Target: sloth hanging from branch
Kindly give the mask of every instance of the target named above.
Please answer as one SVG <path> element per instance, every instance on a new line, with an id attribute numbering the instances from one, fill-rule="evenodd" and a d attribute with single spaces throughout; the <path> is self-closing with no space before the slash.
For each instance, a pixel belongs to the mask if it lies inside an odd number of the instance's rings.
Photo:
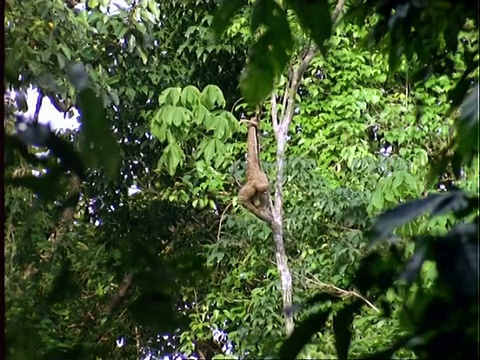
<path id="1" fill-rule="evenodd" d="M 248 122 L 247 147 L 247 159 L 246 184 L 240 190 L 238 194 L 238 200 L 241 205 L 260 219 L 271 225 L 273 220 L 270 205 L 269 182 L 267 176 L 261 167 L 259 156 L 259 148 L 258 127 L 259 123 L 258 114 Z"/>

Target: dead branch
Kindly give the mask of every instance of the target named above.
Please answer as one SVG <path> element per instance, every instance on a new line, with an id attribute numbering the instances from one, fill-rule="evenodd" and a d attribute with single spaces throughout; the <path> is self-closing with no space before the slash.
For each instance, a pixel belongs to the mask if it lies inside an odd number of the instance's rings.
<path id="1" fill-rule="evenodd" d="M 358 292 L 354 290 L 345 290 L 338 287 L 332 284 L 328 284 L 324 283 L 319 280 L 312 278 L 308 278 L 297 274 L 296 273 L 297 277 L 301 277 L 307 283 L 312 284 L 315 288 L 320 289 L 338 297 L 345 298 L 356 297 L 364 301 L 367 305 L 378 313 L 381 311 L 368 300 Z"/>

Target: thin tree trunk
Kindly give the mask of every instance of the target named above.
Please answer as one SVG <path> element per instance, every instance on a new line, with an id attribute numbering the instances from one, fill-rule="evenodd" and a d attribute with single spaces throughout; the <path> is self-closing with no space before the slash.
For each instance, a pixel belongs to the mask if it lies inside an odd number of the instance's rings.
<path id="1" fill-rule="evenodd" d="M 276 163 L 276 175 L 274 199 L 272 209 L 273 220 L 272 229 L 276 252 L 276 261 L 281 283 L 283 306 L 286 334 L 288 336 L 292 333 L 294 326 L 292 303 L 293 291 L 291 270 L 288 265 L 288 258 L 285 251 L 285 247 L 283 235 L 283 191 L 284 159 L 288 133 L 288 129 L 293 117 L 295 108 L 295 97 L 303 75 L 314 56 L 318 53 L 317 47 L 311 46 L 307 46 L 302 52 L 296 64 L 292 64 L 289 69 L 289 76 L 283 97 L 281 113 L 277 112 L 276 93 L 272 93 L 271 102 L 272 122 L 277 142 Z M 332 15 L 332 24 L 336 23 L 345 4 L 345 0 L 339 0 Z"/>

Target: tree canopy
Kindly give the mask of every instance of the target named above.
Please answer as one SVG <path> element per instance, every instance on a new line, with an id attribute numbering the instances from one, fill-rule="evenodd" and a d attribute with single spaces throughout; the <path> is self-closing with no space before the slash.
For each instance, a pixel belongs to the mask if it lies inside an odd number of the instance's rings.
<path id="1" fill-rule="evenodd" d="M 7 357 L 14 359 L 57 359 L 264 358 L 469 358 L 478 355 L 478 216 L 479 212 L 478 119 L 478 2 L 469 1 L 368 0 L 356 1 L 258 0 L 112 1 L 8 0 L 5 4 L 5 122 L 5 296 Z M 246 125 L 241 121 L 257 114 L 261 120 L 258 133 L 261 164 L 269 179 L 273 224 L 263 223 L 239 205 L 236 196 L 245 179 Z M 56 131 L 37 120 L 47 100 L 67 119 L 79 115 L 79 129 Z M 27 89 L 37 89 L 39 96 L 35 108 L 28 108 Z"/>

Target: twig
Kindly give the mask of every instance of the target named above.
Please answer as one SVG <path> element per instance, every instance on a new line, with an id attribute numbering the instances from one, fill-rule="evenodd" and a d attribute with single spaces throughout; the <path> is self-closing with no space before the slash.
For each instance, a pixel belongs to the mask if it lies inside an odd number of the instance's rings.
<path id="1" fill-rule="evenodd" d="M 379 309 L 363 296 L 359 293 L 354 290 L 345 290 L 338 287 L 332 284 L 327 284 L 320 281 L 316 279 L 313 279 L 304 277 L 304 279 L 308 282 L 313 284 L 318 287 L 325 288 L 331 290 L 339 296 L 342 297 L 347 297 L 354 296 L 360 299 L 366 303 L 366 304 L 377 312 L 379 313 L 380 311 Z"/>
<path id="2" fill-rule="evenodd" d="M 226 212 L 232 204 L 233 203 L 229 203 L 224 210 L 221 215 L 218 228 L 217 237 L 217 243 L 220 240 L 221 228 L 224 217 Z"/>
<path id="3" fill-rule="evenodd" d="M 273 92 L 271 96 L 271 107 L 272 121 L 274 132 L 278 131 L 277 130 L 278 124 L 278 118 L 277 107 L 276 96 L 274 92 Z"/>
<path id="4" fill-rule="evenodd" d="M 233 114 L 234 109 L 235 111 L 235 106 L 241 101 L 245 98 L 243 97 L 241 97 L 237 100 L 236 100 L 232 106 L 230 113 L 231 111 Z"/>
<path id="5" fill-rule="evenodd" d="M 135 332 L 135 336 L 136 346 L 137 354 L 138 358 L 140 358 L 141 346 L 140 340 L 141 338 L 138 326 L 135 326 L 134 330 Z"/>

